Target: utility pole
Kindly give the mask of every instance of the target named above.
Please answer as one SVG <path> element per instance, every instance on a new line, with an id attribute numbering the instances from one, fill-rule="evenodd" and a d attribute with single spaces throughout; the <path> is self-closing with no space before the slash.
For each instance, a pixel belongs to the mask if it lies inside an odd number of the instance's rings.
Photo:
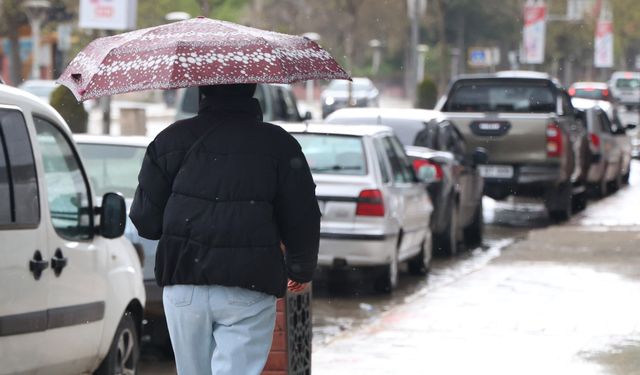
<path id="1" fill-rule="evenodd" d="M 410 20 L 410 36 L 409 57 L 408 72 L 407 93 L 410 100 L 415 106 L 416 100 L 416 96 L 418 72 L 418 57 L 419 35 L 419 26 L 420 16 L 423 15 L 426 10 L 427 0 L 407 0 L 408 16 Z"/>

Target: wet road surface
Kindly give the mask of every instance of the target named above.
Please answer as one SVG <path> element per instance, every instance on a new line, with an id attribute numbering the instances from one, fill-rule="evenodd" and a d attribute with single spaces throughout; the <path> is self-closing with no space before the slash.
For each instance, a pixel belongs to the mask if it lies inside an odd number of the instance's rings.
<path id="1" fill-rule="evenodd" d="M 455 265 L 479 262 L 466 268 L 471 271 L 441 283 L 439 278 L 452 268 L 434 263 L 434 274 L 414 296 L 354 329 L 326 338 L 314 348 L 313 366 L 314 374 L 595 374 L 640 374 L 640 254 L 640 177 L 637 172 L 639 165 L 635 164 L 632 186 L 623 189 L 615 195 L 591 204 L 589 208 L 564 225 L 550 225 L 540 205 L 487 202 L 485 215 L 511 243 L 493 245 L 485 252 L 472 251 L 467 259 L 459 260 Z M 489 245 L 493 239 L 491 232 L 487 240 Z M 483 257 L 491 258 L 487 263 L 481 262 Z"/>
<path id="2" fill-rule="evenodd" d="M 541 204 L 509 201 L 497 202 L 484 198 L 486 230 L 482 247 L 465 251 L 452 258 L 434 259 L 429 277 L 414 277 L 402 272 L 399 288 L 391 295 L 374 294 L 370 282 L 347 279 L 341 274 L 324 274 L 314 288 L 313 312 L 314 336 L 313 374 L 456 374 L 460 373 L 525 374 L 555 373 L 588 374 L 640 374 L 640 297 L 640 265 L 640 183 L 640 163 L 634 163 L 631 186 L 603 200 L 590 202 L 590 206 L 564 225 L 552 225 Z M 141 374 L 175 374 L 172 362 L 146 349 L 141 366 Z"/>

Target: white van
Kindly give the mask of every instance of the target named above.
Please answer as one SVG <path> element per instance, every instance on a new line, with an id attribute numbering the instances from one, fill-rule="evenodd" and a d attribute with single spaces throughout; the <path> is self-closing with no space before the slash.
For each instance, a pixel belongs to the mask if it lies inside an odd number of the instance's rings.
<path id="1" fill-rule="evenodd" d="M 5 85 L 0 86 L 0 374 L 108 374 L 135 373 L 139 354 L 139 334 L 145 297 L 140 261 L 133 246 L 123 236 L 126 209 L 124 199 L 119 194 L 109 193 L 103 195 L 100 208 L 95 203 L 87 177 L 66 123 L 54 109 L 33 95 Z"/>
<path id="2" fill-rule="evenodd" d="M 609 83 L 613 96 L 622 104 L 629 104 L 637 106 L 640 105 L 640 72 L 629 72 L 617 71 L 612 74 Z"/>

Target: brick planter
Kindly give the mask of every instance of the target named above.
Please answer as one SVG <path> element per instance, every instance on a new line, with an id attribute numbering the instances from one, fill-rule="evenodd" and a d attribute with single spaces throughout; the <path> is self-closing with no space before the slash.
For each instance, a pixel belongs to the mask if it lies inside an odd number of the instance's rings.
<path id="1" fill-rule="evenodd" d="M 311 340 L 312 336 L 311 307 L 311 287 L 308 287 L 303 293 L 288 293 L 286 297 L 277 301 L 277 314 L 272 347 L 262 375 L 306 375 L 311 374 Z"/>

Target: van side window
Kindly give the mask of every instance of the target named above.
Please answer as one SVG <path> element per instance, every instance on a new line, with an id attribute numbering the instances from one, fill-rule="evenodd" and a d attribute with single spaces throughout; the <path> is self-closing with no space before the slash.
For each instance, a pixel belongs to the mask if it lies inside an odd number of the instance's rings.
<path id="1" fill-rule="evenodd" d="M 0 225 L 35 226 L 40 222 L 39 209 L 38 186 L 32 148 L 24 117 L 18 110 L 0 109 Z"/>
<path id="2" fill-rule="evenodd" d="M 34 117 L 34 122 L 36 127 L 38 143 L 41 151 L 45 182 L 52 224 L 58 235 L 66 239 L 75 240 L 83 240 L 91 238 L 92 230 L 92 217 L 89 193 L 78 159 L 71 145 L 61 131 L 50 122 L 41 118 Z"/>

